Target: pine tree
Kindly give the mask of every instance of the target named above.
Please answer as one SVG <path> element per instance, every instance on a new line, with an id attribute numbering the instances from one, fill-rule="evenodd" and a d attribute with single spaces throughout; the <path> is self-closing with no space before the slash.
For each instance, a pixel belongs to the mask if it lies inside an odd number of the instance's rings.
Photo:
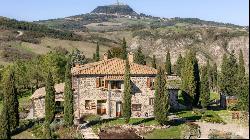
<path id="1" fill-rule="evenodd" d="M 138 64 L 145 65 L 146 63 L 144 53 L 143 55 L 142 50 L 140 46 L 137 51 L 134 56 L 136 56 L 133 58 L 135 58 L 134 62 Z"/>
<path id="2" fill-rule="evenodd" d="M 176 74 L 179 76 L 181 76 L 181 70 L 183 66 L 183 59 L 181 54 L 180 54 L 177 59 L 176 64 Z"/>
<path id="3" fill-rule="evenodd" d="M 70 126 L 74 125 L 73 124 L 74 116 L 73 112 L 74 114 L 73 103 L 73 99 L 72 82 L 71 69 L 71 65 L 69 60 L 66 66 L 65 79 L 64 99 L 64 117 L 65 125 Z"/>
<path id="4" fill-rule="evenodd" d="M 130 78 L 130 67 L 129 62 L 127 59 L 126 61 L 124 82 L 124 90 L 123 105 L 123 116 L 125 119 L 126 123 L 128 123 L 130 119 L 131 115 L 131 102 L 132 94 L 131 96 L 132 92 Z"/>
<path id="5" fill-rule="evenodd" d="M 125 38 L 123 38 L 122 47 L 122 49 L 121 58 L 125 60 L 127 59 L 127 44 Z"/>
<path id="6" fill-rule="evenodd" d="M 210 97 L 209 82 L 208 75 L 209 77 L 208 73 L 209 69 L 209 61 L 208 61 L 206 66 L 204 67 L 203 68 L 201 75 L 201 105 L 203 108 L 207 108 L 209 103 Z"/>
<path id="7" fill-rule="evenodd" d="M 171 75 L 171 66 L 170 53 L 171 52 L 167 51 L 166 59 L 165 66 L 166 73 L 169 75 Z"/>
<path id="8" fill-rule="evenodd" d="M 95 60 L 96 62 L 100 60 L 99 47 L 99 43 L 97 41 L 96 51 L 95 56 Z"/>
<path id="9" fill-rule="evenodd" d="M 48 72 L 48 73 L 45 89 L 46 93 L 45 98 L 45 122 L 50 124 L 51 123 L 53 122 L 55 115 L 55 92 L 53 79 L 51 73 L 52 72 Z"/>
<path id="10" fill-rule="evenodd" d="M 164 71 L 160 66 L 158 69 L 157 78 L 156 76 L 155 93 L 154 108 L 154 112 L 155 120 L 156 120 L 162 125 L 166 124 L 167 120 L 168 122 L 168 116 L 167 118 L 169 107 L 168 92 L 166 84 L 165 72 Z"/>
<path id="11" fill-rule="evenodd" d="M 156 59 L 154 54 L 153 56 L 152 63 L 152 67 L 156 69 L 157 68 L 156 63 Z"/>

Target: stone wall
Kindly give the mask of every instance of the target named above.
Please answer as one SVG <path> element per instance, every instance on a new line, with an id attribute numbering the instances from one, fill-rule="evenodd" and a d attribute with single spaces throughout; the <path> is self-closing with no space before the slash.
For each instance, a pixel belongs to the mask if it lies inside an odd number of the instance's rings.
<path id="1" fill-rule="evenodd" d="M 97 114 L 97 108 L 91 109 L 87 109 L 85 108 L 86 100 L 90 101 L 91 100 L 93 101 L 93 105 L 97 107 L 97 100 L 105 100 L 106 102 L 106 112 L 108 116 L 110 111 L 111 117 L 115 117 L 116 115 L 116 103 L 119 102 L 123 102 L 122 96 L 123 94 L 123 89 L 119 90 L 111 90 L 110 93 L 110 100 L 108 97 L 109 94 L 107 90 L 103 88 L 96 88 L 96 77 L 86 76 L 83 76 L 79 77 L 79 104 L 78 108 L 80 111 L 80 115 L 87 113 Z M 132 93 L 133 91 L 132 100 L 132 104 L 141 104 L 141 110 L 139 111 L 133 111 L 132 109 L 132 117 L 140 117 L 153 116 L 153 104 L 150 104 L 150 98 L 154 98 L 154 93 L 155 91 L 147 87 L 147 78 L 149 77 L 144 76 L 146 77 L 131 77 L 132 85 Z M 172 106 L 177 103 L 177 97 L 178 91 L 176 90 L 170 90 L 170 98 L 171 104 Z M 123 84 L 121 87 L 123 88 Z"/>

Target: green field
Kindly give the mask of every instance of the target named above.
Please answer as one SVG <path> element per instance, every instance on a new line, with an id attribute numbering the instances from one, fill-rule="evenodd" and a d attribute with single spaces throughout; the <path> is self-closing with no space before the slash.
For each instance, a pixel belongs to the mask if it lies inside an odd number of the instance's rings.
<path id="1" fill-rule="evenodd" d="M 157 129 L 150 133 L 146 134 L 144 138 L 147 139 L 181 139 L 182 132 L 184 128 L 184 126 L 183 128 L 184 124 L 176 126 L 171 126 L 170 128 L 164 129 Z"/>

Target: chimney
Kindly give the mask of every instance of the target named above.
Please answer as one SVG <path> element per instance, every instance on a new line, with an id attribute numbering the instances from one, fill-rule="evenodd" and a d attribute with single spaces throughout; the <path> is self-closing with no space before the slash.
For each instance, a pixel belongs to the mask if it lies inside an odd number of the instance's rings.
<path id="1" fill-rule="evenodd" d="M 128 61 L 131 63 L 135 62 L 134 61 L 134 53 L 133 52 L 129 52 L 128 55 Z"/>
<path id="2" fill-rule="evenodd" d="M 103 54 L 103 60 L 108 60 L 109 58 L 108 57 L 108 53 L 107 52 Z"/>

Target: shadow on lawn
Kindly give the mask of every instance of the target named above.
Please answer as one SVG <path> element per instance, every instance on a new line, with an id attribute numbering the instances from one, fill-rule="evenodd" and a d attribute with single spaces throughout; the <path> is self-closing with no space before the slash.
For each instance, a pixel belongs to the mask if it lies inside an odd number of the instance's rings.
<path id="1" fill-rule="evenodd" d="M 140 121 L 133 123 L 131 124 L 134 125 L 138 125 L 144 123 L 149 122 L 154 120 L 154 118 L 147 118 L 145 119 L 144 119 Z"/>
<path id="2" fill-rule="evenodd" d="M 89 127 L 99 124 L 106 123 L 117 120 L 119 118 L 111 118 L 113 119 L 109 119 L 95 120 L 91 121 L 86 125 Z"/>

